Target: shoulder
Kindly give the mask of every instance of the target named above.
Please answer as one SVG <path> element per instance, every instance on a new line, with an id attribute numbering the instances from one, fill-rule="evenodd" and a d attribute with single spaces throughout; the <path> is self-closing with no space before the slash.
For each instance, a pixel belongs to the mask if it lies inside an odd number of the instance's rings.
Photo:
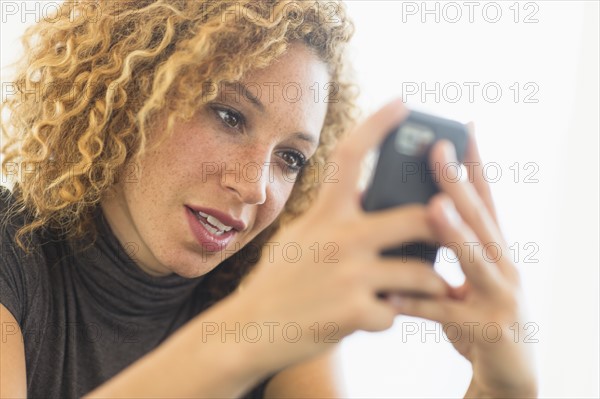
<path id="1" fill-rule="evenodd" d="M 47 281 L 46 270 L 46 260 L 43 252 L 40 238 L 37 234 L 33 235 L 30 244 L 30 251 L 25 251 L 15 242 L 15 235 L 18 230 L 27 223 L 27 217 L 15 211 L 15 201 L 13 195 L 6 187 L 0 186 L 0 301 L 13 315 L 20 325 L 26 319 L 41 282 Z"/>
<path id="2" fill-rule="evenodd" d="M 15 238 L 16 232 L 27 223 L 27 217 L 22 213 L 18 211 L 15 200 L 12 193 L 5 187 L 0 185 L 0 243 L 3 255 L 9 256 L 11 253 L 15 252 L 20 255 L 19 251 L 20 247 L 17 244 Z"/>
<path id="3" fill-rule="evenodd" d="M 12 193 L 5 187 L 0 185 L 0 247 L 2 255 L 2 259 L 6 259 L 7 256 L 9 256 L 13 249 L 14 241 L 14 236 L 18 228 L 24 224 L 24 219 L 18 216 L 14 211 L 15 203 Z"/>
<path id="4" fill-rule="evenodd" d="M 8 241 L 14 241 L 8 239 L 11 238 L 11 234 L 14 234 L 18 228 L 25 224 L 26 217 L 17 211 L 15 200 L 13 195 L 7 187 L 0 185 L 0 236 L 2 239 L 2 244 L 7 244 Z"/>

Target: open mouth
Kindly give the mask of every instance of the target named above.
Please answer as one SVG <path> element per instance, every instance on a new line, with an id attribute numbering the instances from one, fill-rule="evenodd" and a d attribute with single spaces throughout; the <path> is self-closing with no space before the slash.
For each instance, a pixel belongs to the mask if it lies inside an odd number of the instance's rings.
<path id="1" fill-rule="evenodd" d="M 223 250 L 232 239 L 237 232 L 233 227 L 224 224 L 211 215 L 195 211 L 186 206 L 186 212 L 191 231 L 200 245 L 205 249 L 212 252 L 218 252 Z"/>
<path id="2" fill-rule="evenodd" d="M 233 228 L 230 226 L 228 226 L 222 223 L 217 219 L 212 216 L 205 213 L 199 212 L 194 212 L 199 222 L 210 232 L 218 236 L 223 234 L 231 230 Z"/>

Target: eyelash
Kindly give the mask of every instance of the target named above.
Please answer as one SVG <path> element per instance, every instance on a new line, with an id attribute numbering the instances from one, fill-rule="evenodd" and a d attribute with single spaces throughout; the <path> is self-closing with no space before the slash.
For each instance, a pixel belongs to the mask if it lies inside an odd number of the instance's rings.
<path id="1" fill-rule="evenodd" d="M 242 132 L 246 124 L 246 120 L 242 114 L 234 110 L 228 108 L 222 107 L 212 106 L 213 111 L 214 111 L 216 116 L 223 125 L 228 129 L 233 129 L 237 131 Z M 238 119 L 238 123 L 237 126 L 233 126 L 227 123 L 224 118 L 219 114 L 226 113 Z"/>
<path id="2" fill-rule="evenodd" d="M 246 119 L 242 114 L 235 110 L 219 106 L 212 106 L 215 115 L 225 128 L 229 130 L 234 129 L 232 130 L 242 133 L 246 125 Z M 297 158 L 296 165 L 292 165 L 284 160 L 286 170 L 296 174 L 300 172 L 307 162 L 305 155 L 296 150 L 290 149 L 290 150 L 279 152 L 282 154 L 282 158 L 287 155 L 292 155 Z M 226 122 L 222 114 L 228 114 L 238 120 L 237 126 L 233 126 Z"/>
<path id="3" fill-rule="evenodd" d="M 307 162 L 306 158 L 303 154 L 298 151 L 294 150 L 289 150 L 287 151 L 282 152 L 283 155 L 287 155 L 291 154 L 298 158 L 297 164 L 298 165 L 294 166 L 291 165 L 286 162 L 286 167 L 288 171 L 295 173 L 299 173 L 306 164 Z"/>

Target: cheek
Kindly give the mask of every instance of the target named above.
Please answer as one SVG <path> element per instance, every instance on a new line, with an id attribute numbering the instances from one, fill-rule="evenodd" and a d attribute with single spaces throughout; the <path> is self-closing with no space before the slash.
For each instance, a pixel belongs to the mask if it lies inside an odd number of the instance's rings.
<path id="1" fill-rule="evenodd" d="M 261 229 L 265 228 L 273 222 L 282 211 L 292 191 L 294 184 L 290 182 L 282 181 L 277 181 L 270 184 L 268 190 L 267 197 L 267 201 L 259 207 L 256 223 Z"/>

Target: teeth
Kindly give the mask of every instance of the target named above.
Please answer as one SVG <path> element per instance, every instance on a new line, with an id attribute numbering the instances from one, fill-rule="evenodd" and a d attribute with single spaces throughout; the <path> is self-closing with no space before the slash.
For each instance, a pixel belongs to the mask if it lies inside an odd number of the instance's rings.
<path id="1" fill-rule="evenodd" d="M 218 228 L 219 230 L 224 231 L 228 231 L 232 229 L 232 227 L 230 226 L 228 226 L 222 223 L 217 219 L 212 216 L 208 215 L 207 217 L 207 221 L 211 224 Z"/>
<path id="2" fill-rule="evenodd" d="M 201 219 L 199 219 L 200 223 L 211 233 L 218 236 L 224 234 L 224 231 L 220 231 L 216 229 L 212 226 L 210 224 L 206 223 Z"/>
<path id="3" fill-rule="evenodd" d="M 200 217 L 199 220 L 212 234 L 220 235 L 231 230 L 233 228 L 224 224 L 217 219 L 212 216 L 202 212 L 197 211 L 197 214 L 208 221 L 206 224 Z"/>

